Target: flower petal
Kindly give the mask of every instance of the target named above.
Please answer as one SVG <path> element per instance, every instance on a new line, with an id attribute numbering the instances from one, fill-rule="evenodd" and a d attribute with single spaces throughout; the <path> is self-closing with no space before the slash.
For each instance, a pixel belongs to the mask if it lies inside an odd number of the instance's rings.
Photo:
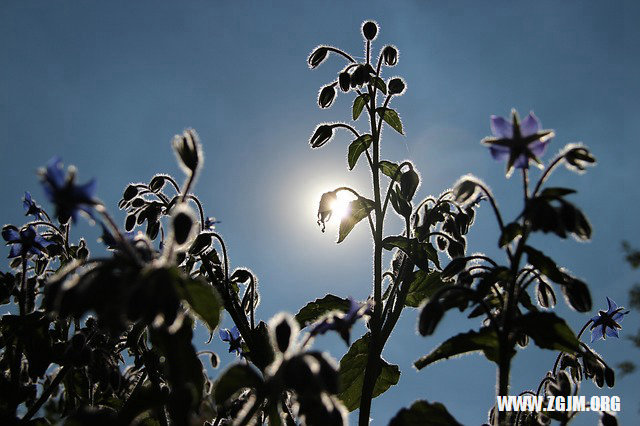
<path id="1" fill-rule="evenodd" d="M 498 161 L 503 161 L 508 159 L 510 154 L 510 149 L 506 147 L 494 145 L 493 145 L 489 147 L 489 148 L 492 158 L 493 158 Z"/>
<path id="2" fill-rule="evenodd" d="M 4 240 L 10 243 L 19 242 L 20 240 L 20 235 L 17 228 L 14 226 L 10 225 L 5 227 L 4 227 L 2 231 L 2 236 Z"/>
<path id="3" fill-rule="evenodd" d="M 592 330 L 591 341 L 592 344 L 595 340 L 601 339 L 599 338 L 604 338 L 603 335 L 603 326 L 598 326 Z"/>
<path id="4" fill-rule="evenodd" d="M 536 116 L 531 111 L 526 118 L 520 123 L 520 129 L 522 137 L 526 137 L 536 133 L 540 131 L 541 127 L 540 123 Z"/>
<path id="5" fill-rule="evenodd" d="M 11 246 L 10 252 L 8 258 L 14 258 L 22 255 L 22 244 L 20 243 L 15 243 L 15 244 Z"/>
<path id="6" fill-rule="evenodd" d="M 222 340 L 228 342 L 232 339 L 231 338 L 230 331 L 227 329 L 223 329 L 219 331 L 219 335 L 221 339 Z"/>
<path id="7" fill-rule="evenodd" d="M 623 321 L 624 315 L 625 315 L 629 313 L 629 311 L 620 311 L 613 315 L 612 318 L 613 321 L 618 323 Z"/>
<path id="8" fill-rule="evenodd" d="M 234 340 L 239 338 L 240 337 L 240 333 L 238 328 L 239 327 L 235 326 L 230 330 L 230 334 L 231 336 Z"/>
<path id="9" fill-rule="evenodd" d="M 513 166 L 516 168 L 524 169 L 528 168 L 529 162 L 527 156 L 523 154 L 519 156 L 518 156 L 514 162 Z"/>
<path id="10" fill-rule="evenodd" d="M 548 143 L 548 140 L 545 141 L 537 140 L 533 142 L 531 142 L 528 146 L 529 150 L 537 157 L 538 157 L 542 156 L 545 150 Z"/>
<path id="11" fill-rule="evenodd" d="M 491 125 L 491 130 L 494 136 L 501 138 L 511 139 L 513 136 L 513 127 L 511 123 L 504 118 L 500 116 L 492 115 L 490 118 Z"/>
<path id="12" fill-rule="evenodd" d="M 610 314 L 614 312 L 617 308 L 617 304 L 612 300 L 608 297 L 606 297 L 607 303 L 608 303 L 608 307 L 607 314 Z"/>
<path id="13" fill-rule="evenodd" d="M 605 330 L 606 336 L 619 338 L 618 330 L 614 328 L 608 327 L 606 327 L 606 332 Z"/>
<path id="14" fill-rule="evenodd" d="M 63 187 L 65 179 L 65 175 L 63 167 L 61 157 L 55 156 L 50 159 L 46 166 L 46 172 L 47 178 L 50 183 L 57 188 Z"/>

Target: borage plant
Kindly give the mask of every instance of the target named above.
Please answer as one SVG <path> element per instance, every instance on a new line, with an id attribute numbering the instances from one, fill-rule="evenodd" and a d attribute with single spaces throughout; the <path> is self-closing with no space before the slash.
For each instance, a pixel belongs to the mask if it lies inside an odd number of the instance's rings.
<path id="1" fill-rule="evenodd" d="M 343 192 L 349 192 L 353 198 L 340 221 L 338 243 L 342 242 L 359 222 L 366 219 L 373 239 L 373 281 L 369 302 L 372 306 L 367 333 L 352 344 L 340 363 L 341 388 L 339 396 L 350 411 L 359 408 L 359 425 L 369 424 L 372 397 L 376 397 L 398 382 L 400 374 L 398 366 L 390 364 L 380 357 L 404 307 L 416 307 L 445 285 L 440 270 L 439 250 L 445 252 L 452 258 L 464 257 L 466 245 L 465 235 L 473 221 L 475 212 L 472 203 L 463 206 L 456 202 L 451 191 L 414 203 L 414 197 L 420 183 L 419 175 L 410 161 L 396 163 L 381 159 L 382 130 L 384 125 L 403 135 L 403 126 L 398 114 L 391 106 L 392 101 L 405 92 L 405 83 L 400 77 L 393 77 L 385 81 L 382 77 L 383 68 L 396 66 L 398 59 L 398 49 L 390 45 L 383 47 L 376 58 L 372 58 L 372 41 L 377 37 L 378 25 L 368 20 L 362 27 L 365 46 L 365 57 L 361 63 L 342 50 L 329 46 L 318 46 L 307 59 L 311 69 L 317 68 L 330 54 L 337 54 L 346 60 L 346 65 L 337 75 L 335 80 L 322 88 L 319 93 L 318 103 L 321 108 L 330 107 L 339 91 L 354 94 L 352 118 L 355 123 L 363 115 L 366 119 L 367 130 L 360 131 L 350 124 L 342 122 L 319 124 L 310 138 L 311 148 L 320 148 L 330 141 L 338 130 L 344 130 L 354 137 L 348 148 L 348 168 L 353 169 L 363 155 L 372 178 L 372 194 L 365 196 L 351 187 L 338 187 L 322 195 L 318 211 L 318 223 L 324 232 L 326 223 L 334 213 L 339 195 Z M 325 312 L 336 309 L 344 310 L 349 306 L 346 299 L 333 295 L 328 295 L 304 307 L 298 315 L 310 320 Z M 390 205 L 405 224 L 402 235 L 385 235 L 384 228 Z M 394 251 L 389 270 L 383 270 L 383 250 Z"/>
<path id="2" fill-rule="evenodd" d="M 44 190 L 55 208 L 55 221 L 27 192 L 23 201 L 26 214 L 35 218 L 22 226 L 6 225 L 1 234 L 9 246 L 12 272 L 0 274 L 0 303 L 7 304 L 13 299 L 18 306 L 1 318 L 0 424 L 143 424 L 147 425 L 230 424 L 245 425 L 268 418 L 271 425 L 304 423 L 310 425 L 345 424 L 346 412 L 338 397 L 338 366 L 328 355 L 309 349 L 313 335 L 299 336 L 296 319 L 283 313 L 273 318 L 269 325 L 254 318 L 259 299 L 256 276 L 245 267 L 232 270 L 224 241 L 215 230 L 215 219 L 206 216 L 199 198 L 190 191 L 203 164 L 201 146 L 193 129 L 174 138 L 173 147 L 186 178 L 182 186 L 170 175 L 158 174 L 147 183 L 129 184 L 118 206 L 126 211 L 125 228 L 122 232 L 95 195 L 95 180 L 83 185 L 76 184 L 74 167 L 65 172 L 60 159 L 54 158 L 41 173 Z M 197 352 L 192 342 L 195 320 L 200 320 L 213 336 L 225 309 L 235 325 L 218 333 L 244 361 L 226 368 L 215 381 L 208 378 L 200 357 L 208 356 L 213 369 L 218 366 L 218 356 L 210 349 Z M 110 252 L 103 257 L 92 257 L 84 239 L 73 242 L 72 227 L 81 212 L 103 228 L 102 240 Z M 336 314 L 317 325 L 312 334 L 319 334 L 334 329 L 347 336 L 352 323 L 366 313 L 366 306 L 352 302 L 348 314 Z M 146 233 L 134 232 L 136 227 L 146 224 Z"/>
<path id="3" fill-rule="evenodd" d="M 497 245 L 505 251 L 506 265 L 481 254 L 460 257 L 451 261 L 442 272 L 443 278 L 453 280 L 451 285 L 441 289 L 422 308 L 419 320 L 419 330 L 422 335 L 431 335 L 446 311 L 454 307 L 462 310 L 473 307 L 469 317 L 483 317 L 483 325 L 479 330 L 462 333 L 450 338 L 432 352 L 416 361 L 415 366 L 421 369 L 434 362 L 464 353 L 479 351 L 498 366 L 496 389 L 498 397 L 508 395 L 512 359 L 516 352 L 516 346 L 526 347 L 530 339 L 541 348 L 561 351 L 556 363 L 535 392 L 527 390 L 520 395 L 539 396 L 543 390 L 545 395 L 575 395 L 583 370 L 586 377 L 593 378 L 600 387 L 605 379 L 608 385 L 613 386 L 613 372 L 596 352 L 578 340 L 590 324 L 595 337 L 616 335 L 623 312 L 619 309 L 604 311 L 589 321 L 576 336 L 563 319 L 548 310 L 554 307 L 556 298 L 552 283 L 563 293 L 569 306 L 579 312 L 590 312 L 592 304 L 587 285 L 538 249 L 529 244 L 530 235 L 537 232 L 553 233 L 562 238 L 573 237 L 579 241 L 589 241 L 592 231 L 588 219 L 568 198 L 576 190 L 545 185 L 553 171 L 563 163 L 570 170 L 581 173 L 596 160 L 587 148 L 579 144 L 569 144 L 544 168 L 539 159 L 555 133 L 542 129 L 537 118 L 531 112 L 523 121 L 514 110 L 510 121 L 498 116 L 490 117 L 493 136 L 483 139 L 495 160 L 506 160 L 507 178 L 517 169 L 522 180 L 522 211 L 513 221 L 505 222 L 493 193 L 483 181 L 470 175 L 460 179 L 453 189 L 455 202 L 471 206 L 482 200 L 488 201 L 495 215 L 500 233 Z M 576 412 L 532 413 L 521 415 L 496 408 L 490 410 L 489 420 L 493 424 L 545 424 L 551 417 L 566 423 L 575 416 Z M 530 188 L 529 166 L 532 162 L 544 169 L 534 186 Z M 533 287 L 538 306 L 533 303 L 529 292 Z M 603 411 L 603 418 L 610 422 L 613 417 Z M 570 376 L 564 372 L 564 368 L 572 368 Z"/>

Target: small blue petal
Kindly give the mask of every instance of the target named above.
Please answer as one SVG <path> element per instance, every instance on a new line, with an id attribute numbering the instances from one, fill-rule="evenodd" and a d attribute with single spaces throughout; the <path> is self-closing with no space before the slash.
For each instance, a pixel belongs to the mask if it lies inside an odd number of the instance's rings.
<path id="1" fill-rule="evenodd" d="M 591 340 L 591 344 L 592 343 L 596 340 L 603 338 L 603 328 L 602 326 L 598 326 L 592 330 Z"/>
<path id="2" fill-rule="evenodd" d="M 22 244 L 20 243 L 15 243 L 15 244 L 11 246 L 10 252 L 8 258 L 14 258 L 22 255 Z"/>
<path id="3" fill-rule="evenodd" d="M 605 332 L 606 334 L 606 336 L 619 338 L 618 330 L 614 328 L 607 327 Z"/>
<path id="4" fill-rule="evenodd" d="M 516 168 L 524 169 L 528 168 L 528 166 L 529 162 L 527 156 L 523 154 L 519 156 L 518 156 L 514 162 L 513 166 Z"/>
<path id="5" fill-rule="evenodd" d="M 533 154 L 537 157 L 538 157 L 542 156 L 545 150 L 548 143 L 548 141 L 546 141 L 536 140 L 528 145 L 528 147 Z"/>
<path id="6" fill-rule="evenodd" d="M 491 123 L 491 130 L 494 136 L 501 138 L 511 139 L 513 136 L 513 127 L 511 123 L 504 118 L 496 115 L 492 115 L 490 119 Z"/>
<path id="7" fill-rule="evenodd" d="M 621 311 L 619 312 L 618 312 L 612 316 L 612 320 L 618 323 L 622 322 L 623 318 L 624 320 L 624 315 L 628 314 L 630 312 L 628 311 L 624 311 L 626 312 Z"/>
<path id="8" fill-rule="evenodd" d="M 50 159 L 46 166 L 46 174 L 48 179 L 51 184 L 57 188 L 63 187 L 65 179 L 65 174 L 62 165 L 62 161 L 60 157 L 56 156 Z"/>
<path id="9" fill-rule="evenodd" d="M 531 112 L 530 112 L 528 116 L 520 123 L 520 127 L 521 135 L 525 137 L 532 135 L 540 131 L 541 128 L 540 123 L 536 116 Z"/>
<path id="10" fill-rule="evenodd" d="M 20 235 L 17 229 L 13 226 L 6 226 L 2 231 L 2 236 L 4 240 L 10 243 L 12 243 L 20 241 Z"/>
<path id="11" fill-rule="evenodd" d="M 240 333 L 238 328 L 236 327 L 238 326 L 234 326 L 230 331 L 230 334 L 231 336 L 234 340 L 239 338 L 240 337 Z"/>
<path id="12" fill-rule="evenodd" d="M 222 340 L 227 342 L 231 340 L 231 336 L 229 331 L 228 329 L 224 329 L 219 331 L 219 335 L 221 339 Z"/>
<path id="13" fill-rule="evenodd" d="M 608 297 L 606 297 L 607 302 L 608 304 L 608 308 L 607 313 L 610 314 L 614 312 L 617 308 L 617 304 L 612 300 Z"/>
<path id="14" fill-rule="evenodd" d="M 506 147 L 493 145 L 489 147 L 489 148 L 491 155 L 495 160 L 499 161 L 503 161 L 508 159 L 510 154 L 510 149 Z"/>

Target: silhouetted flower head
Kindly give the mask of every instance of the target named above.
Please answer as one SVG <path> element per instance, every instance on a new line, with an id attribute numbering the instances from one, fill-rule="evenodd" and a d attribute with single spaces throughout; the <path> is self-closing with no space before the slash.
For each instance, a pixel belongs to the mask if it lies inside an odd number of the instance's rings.
<path id="1" fill-rule="evenodd" d="M 320 201 L 317 216 L 318 218 L 317 223 L 321 228 L 322 232 L 324 232 L 326 227 L 326 222 L 329 221 L 332 215 L 334 205 L 337 200 L 337 196 L 335 191 L 331 191 L 323 194 Z"/>
<path id="2" fill-rule="evenodd" d="M 484 138 L 481 143 L 489 146 L 490 152 L 493 158 L 500 161 L 507 160 L 507 177 L 511 174 L 514 168 L 527 169 L 531 160 L 540 166 L 538 157 L 543 154 L 549 141 L 555 134 L 550 130 L 542 130 L 539 121 L 532 112 L 520 123 L 517 112 L 513 109 L 511 122 L 500 116 L 491 116 L 491 128 L 493 136 Z"/>
<path id="3" fill-rule="evenodd" d="M 7 243 L 7 245 L 11 245 L 10 253 L 8 257 L 13 258 L 21 256 L 41 255 L 52 242 L 48 241 L 38 234 L 36 230 L 33 226 L 29 226 L 20 230 L 16 227 L 12 225 L 8 225 L 3 228 L 2 232 L 2 236 Z"/>
<path id="4" fill-rule="evenodd" d="M 223 329 L 219 331 L 219 333 L 221 340 L 229 343 L 229 353 L 236 352 L 236 356 L 237 355 L 243 356 L 244 354 L 242 347 L 243 340 L 237 327 L 235 325 L 231 330 L 227 329 Z"/>
<path id="5" fill-rule="evenodd" d="M 41 178 L 43 187 L 48 198 L 56 206 L 56 216 L 61 223 L 67 223 L 70 219 L 77 221 L 78 212 L 83 211 L 92 217 L 92 207 L 97 203 L 94 199 L 96 188 L 96 181 L 93 179 L 82 185 L 75 184 L 75 169 L 70 167 L 66 176 L 61 159 L 58 157 L 54 157 L 46 164 L 46 169 L 41 171 Z"/>
<path id="6" fill-rule="evenodd" d="M 23 200 L 23 205 L 25 212 L 25 216 L 33 215 L 36 220 L 40 220 L 42 215 L 42 210 L 35 202 L 32 198 L 30 193 L 26 190 Z"/>
<path id="7" fill-rule="evenodd" d="M 204 225 L 205 229 L 210 230 L 215 230 L 215 225 L 221 223 L 214 217 L 207 217 L 205 220 Z"/>
<path id="8" fill-rule="evenodd" d="M 349 309 L 346 313 L 338 312 L 328 315 L 314 326 L 310 332 L 311 336 L 321 335 L 331 330 L 337 331 L 343 339 L 349 346 L 350 342 L 350 330 L 357 320 L 366 315 L 371 315 L 371 307 L 370 303 L 360 303 L 349 297 L 350 305 Z"/>
<path id="9" fill-rule="evenodd" d="M 592 334 L 591 341 L 592 342 L 601 338 L 605 340 L 607 336 L 619 338 L 618 329 L 622 328 L 619 324 L 625 315 L 629 313 L 629 310 L 624 311 L 625 307 L 618 307 L 614 301 L 607 297 L 608 308 L 606 312 L 601 310 L 597 315 L 591 318 L 592 324 L 590 328 Z"/>

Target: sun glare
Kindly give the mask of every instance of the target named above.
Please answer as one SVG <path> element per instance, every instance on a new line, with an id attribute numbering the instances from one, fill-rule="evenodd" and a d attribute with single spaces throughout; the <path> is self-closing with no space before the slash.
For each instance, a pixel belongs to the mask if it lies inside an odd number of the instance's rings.
<path id="1" fill-rule="evenodd" d="M 357 198 L 351 193 L 347 191 L 341 191 L 337 193 L 337 197 L 336 201 L 332 204 L 332 215 L 330 221 L 333 222 L 340 222 L 342 218 L 349 214 L 350 208 L 349 203 Z"/>

